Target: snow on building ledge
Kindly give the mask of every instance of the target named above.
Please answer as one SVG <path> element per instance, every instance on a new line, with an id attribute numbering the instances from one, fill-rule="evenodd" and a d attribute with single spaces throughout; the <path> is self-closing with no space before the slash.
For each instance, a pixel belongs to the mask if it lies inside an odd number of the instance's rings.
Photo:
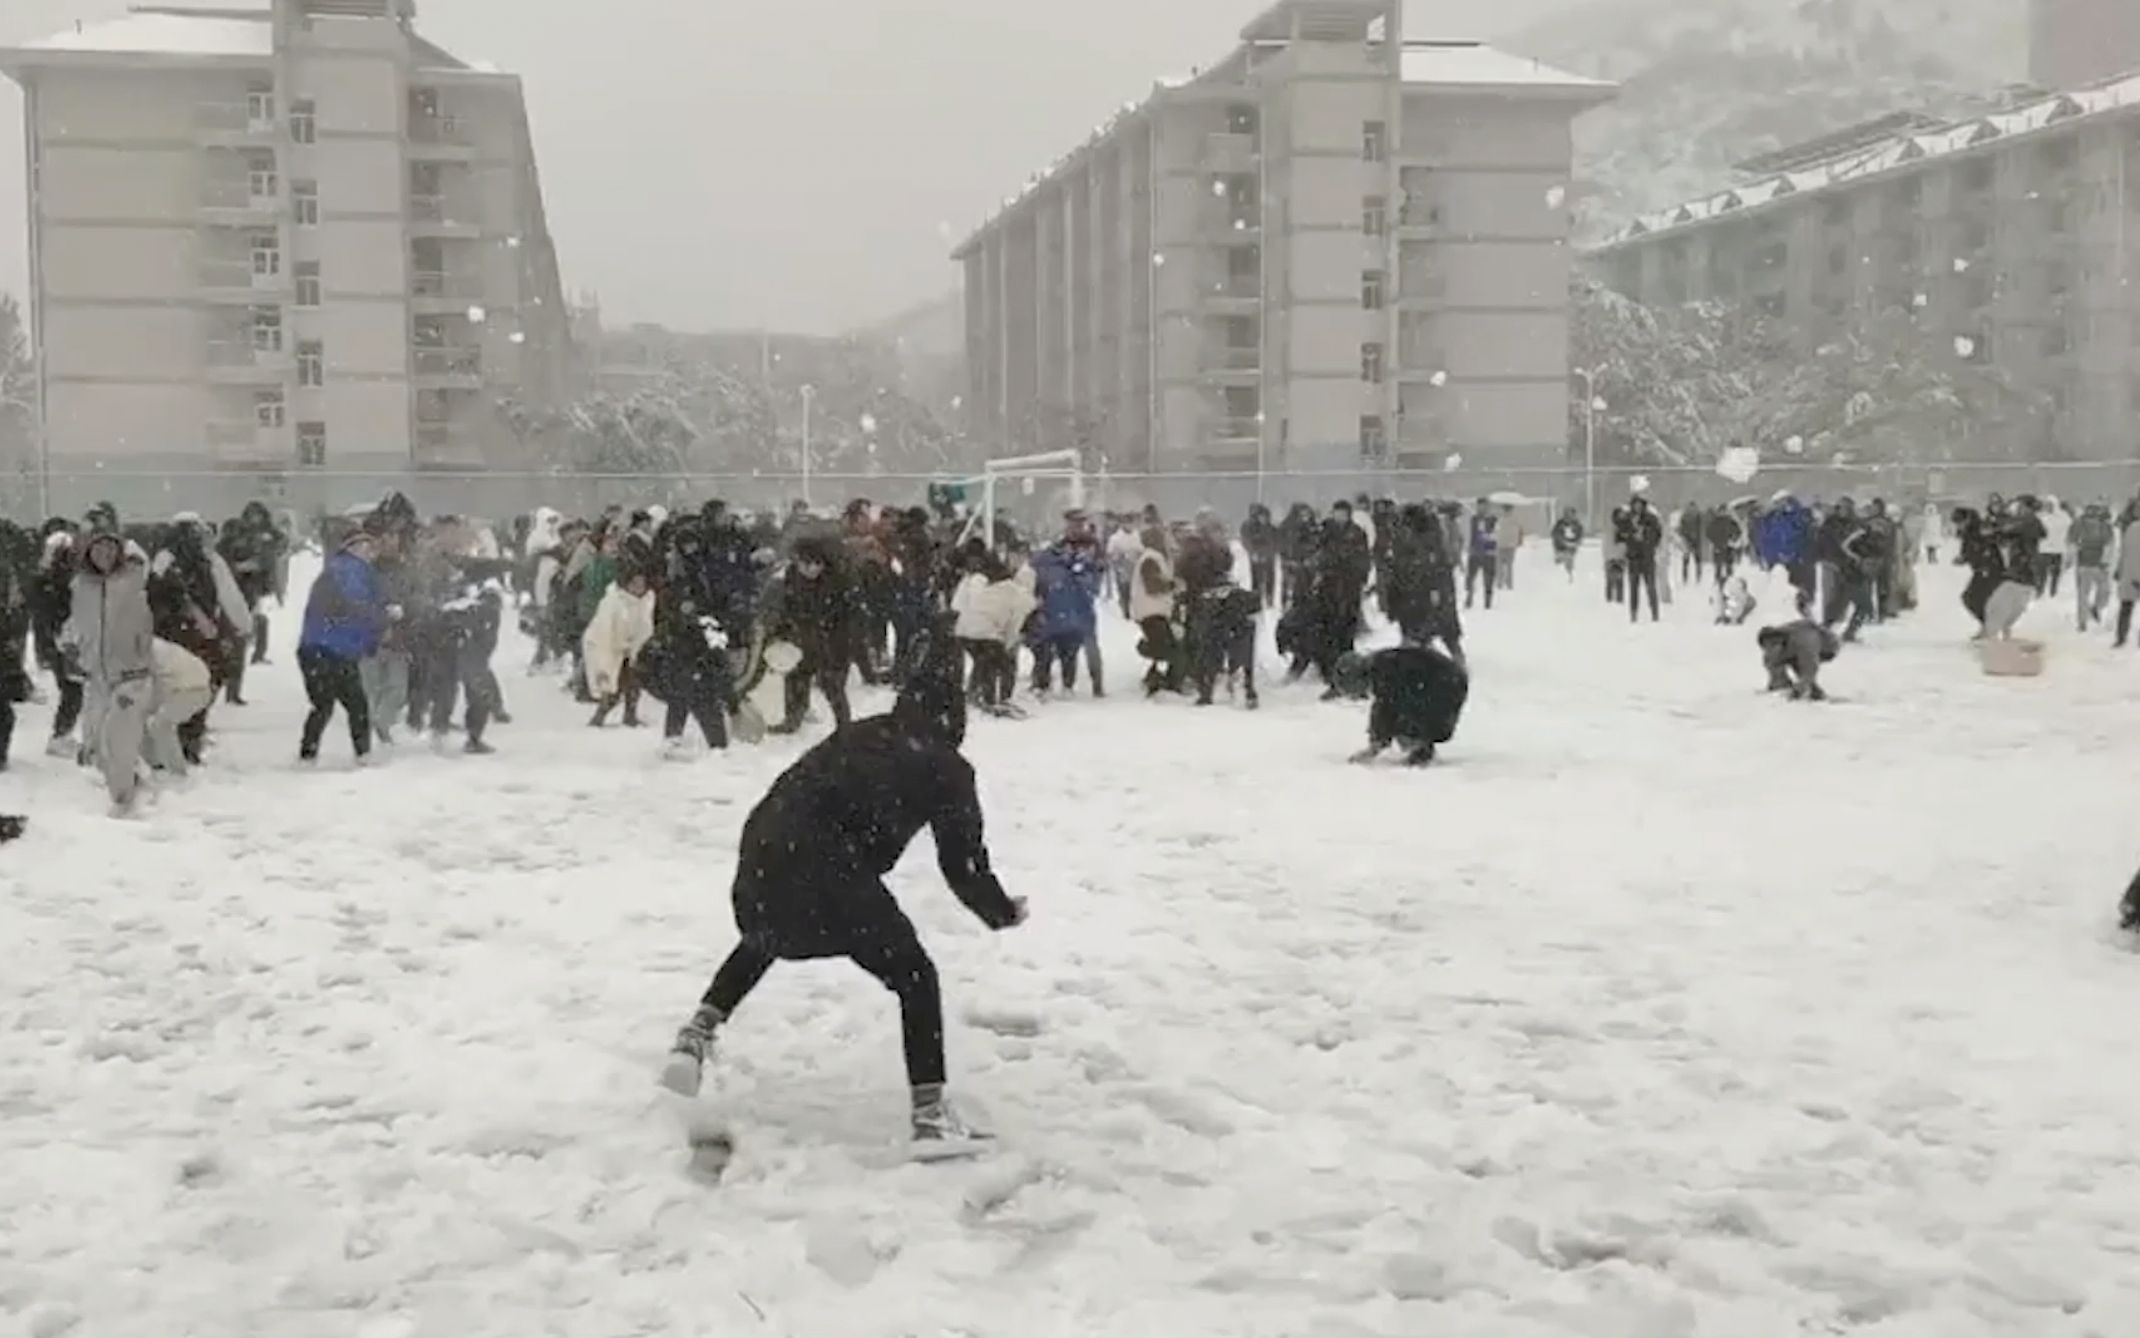
<path id="1" fill-rule="evenodd" d="M 1756 211 L 1790 197 L 1846 188 L 1873 178 L 1919 170 L 1934 160 L 1957 157 L 2017 138 L 2065 129 L 2074 122 L 2140 112 L 2140 73 L 2075 91 L 2041 95 L 2011 110 L 1902 131 L 1855 147 L 1799 169 L 1762 176 L 1682 204 L 1639 216 L 1589 253 L 1604 256 L 1620 248 L 1737 213 Z"/>
<path id="2" fill-rule="evenodd" d="M 242 57 L 262 60 L 273 54 L 273 28 L 264 10 L 258 18 L 149 11 L 99 23 L 85 23 L 51 36 L 26 42 L 10 53 L 0 53 L 0 62 L 14 56 L 22 63 L 31 63 L 42 57 L 97 56 Z"/>
<path id="3" fill-rule="evenodd" d="M 1400 77 L 1407 91 L 1486 96 L 1499 94 L 1572 99 L 1594 104 L 1609 100 L 1618 89 L 1615 83 L 1578 75 L 1474 41 L 1407 41 L 1401 57 Z M 979 248 L 983 240 L 1037 192 L 1079 165 L 1085 156 L 1149 114 L 1164 99 L 1220 74 L 1239 75 L 1242 60 L 1254 51 L 1283 47 L 1283 41 L 1250 41 L 1213 67 L 1158 80 L 1143 100 L 1129 103 L 1095 129 L 1087 140 L 1031 177 L 953 251 L 951 259 L 961 262 Z"/>

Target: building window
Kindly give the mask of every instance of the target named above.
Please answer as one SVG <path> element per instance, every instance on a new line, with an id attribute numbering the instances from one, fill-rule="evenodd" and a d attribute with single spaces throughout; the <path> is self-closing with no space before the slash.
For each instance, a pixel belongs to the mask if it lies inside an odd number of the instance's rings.
<path id="1" fill-rule="evenodd" d="M 1385 346 L 1378 342 L 1362 344 L 1361 357 L 1362 380 L 1370 384 L 1382 384 L 1384 380 Z"/>
<path id="2" fill-rule="evenodd" d="M 255 399 L 256 424 L 264 429 L 281 429 L 285 423 L 285 404 L 283 392 L 279 389 L 256 392 Z"/>
<path id="3" fill-rule="evenodd" d="M 1387 198 L 1382 196 L 1369 196 L 1363 200 L 1362 229 L 1366 235 L 1379 237 L 1387 234 Z"/>
<path id="4" fill-rule="evenodd" d="M 276 99 L 272 87 L 256 85 L 249 88 L 246 102 L 249 125 L 255 129 L 268 129 L 274 125 L 276 116 Z"/>
<path id="5" fill-rule="evenodd" d="M 251 243 L 251 270 L 256 281 L 278 277 L 281 273 L 281 255 L 278 239 L 272 234 L 256 234 Z"/>
<path id="6" fill-rule="evenodd" d="M 2055 358 L 2064 357 L 2071 351 L 2073 342 L 2068 328 L 2063 324 L 2054 324 L 2045 329 L 2043 335 L 2043 352 L 2046 357 Z"/>
<path id="7" fill-rule="evenodd" d="M 316 308 L 322 305 L 322 287 L 319 261 L 298 262 L 295 268 L 295 305 L 301 308 Z"/>
<path id="8" fill-rule="evenodd" d="M 1363 158 L 1370 162 L 1384 162 L 1387 158 L 1387 123 L 1380 121 L 1367 121 L 1363 127 Z"/>
<path id="9" fill-rule="evenodd" d="M 293 143 L 310 145 L 316 141 L 316 104 L 310 100 L 299 100 L 292 102 L 290 116 L 290 133 Z"/>
<path id="10" fill-rule="evenodd" d="M 1359 445 L 1362 456 L 1368 459 L 1381 459 L 1387 455 L 1388 447 L 1386 422 L 1380 415 L 1364 415 L 1359 420 Z"/>
<path id="11" fill-rule="evenodd" d="M 279 194 L 279 178 L 274 156 L 270 153 L 248 155 L 248 188 L 252 200 L 271 200 Z"/>
<path id="12" fill-rule="evenodd" d="M 266 353 L 280 353 L 283 347 L 283 323 L 280 311 L 274 308 L 253 308 L 251 315 L 251 342 L 256 351 Z"/>
<path id="13" fill-rule="evenodd" d="M 316 181 L 292 181 L 293 214 L 296 224 L 301 227 L 316 227 L 319 221 L 318 187 Z"/>
<path id="14" fill-rule="evenodd" d="M 327 436 L 325 422 L 300 422 L 297 427 L 297 457 L 299 466 L 314 468 L 323 467 L 326 461 Z"/>
<path id="15" fill-rule="evenodd" d="M 1386 302 L 1386 277 L 1383 271 L 1367 271 L 1362 276 L 1362 305 L 1365 310 L 1376 311 L 1384 309 Z"/>
<path id="16" fill-rule="evenodd" d="M 1994 182 L 1995 170 L 1995 163 L 1989 157 L 1980 157 L 1968 163 L 1962 173 L 1962 183 L 1965 189 L 1978 192 L 1990 190 Z"/>
<path id="17" fill-rule="evenodd" d="M 323 343 L 319 341 L 300 341 L 297 347 L 296 361 L 299 386 L 307 388 L 318 388 L 324 385 L 324 362 Z"/>

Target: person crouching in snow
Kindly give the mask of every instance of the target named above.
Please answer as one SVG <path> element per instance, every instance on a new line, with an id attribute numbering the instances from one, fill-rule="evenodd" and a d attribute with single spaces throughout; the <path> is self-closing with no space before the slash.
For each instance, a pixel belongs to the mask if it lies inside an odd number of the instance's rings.
<path id="1" fill-rule="evenodd" d="M 590 688 L 599 702 L 589 725 L 602 728 L 622 698 L 624 724 L 635 729 L 640 723 L 638 712 L 640 693 L 636 662 L 653 635 L 654 600 L 645 572 L 634 570 L 609 588 L 604 594 L 583 636 L 582 653 Z"/>
<path id="2" fill-rule="evenodd" d="M 1807 618 L 1789 624 L 1764 628 L 1756 636 L 1769 677 L 1767 691 L 1788 693 L 1793 700 L 1825 701 L 1828 697 L 1819 682 L 1820 666 L 1836 659 L 1840 642 L 1833 633 Z"/>
<path id="3" fill-rule="evenodd" d="M 84 738 L 102 771 L 115 816 L 130 816 L 140 799 L 139 760 L 150 702 L 154 616 L 149 605 L 147 555 L 112 531 L 100 530 L 90 536 L 74 579 L 71 613 L 61 638 L 85 682 Z"/>
<path id="4" fill-rule="evenodd" d="M 1732 574 L 1719 585 L 1715 596 L 1716 616 L 1715 623 L 1719 626 L 1742 626 L 1758 607 L 1745 578 Z"/>
<path id="5" fill-rule="evenodd" d="M 955 654 L 943 645 L 918 666 L 891 713 L 854 723 L 815 746 L 775 782 L 744 823 L 731 897 L 740 940 L 716 972 L 692 1018 L 678 1033 L 660 1082 L 681 1096 L 696 1096 L 717 1034 L 776 962 L 848 958 L 899 997 L 915 1156 L 925 1160 L 961 1155 L 990 1137 L 968 1125 L 946 1102 L 943 1008 L 937 972 L 913 925 L 882 881 L 924 826 L 932 828 L 941 871 L 956 896 L 991 930 L 1006 930 L 1027 920 L 1026 904 L 1007 895 L 990 864 L 973 766 L 960 754 L 966 716 Z"/>
<path id="6" fill-rule="evenodd" d="M 1393 745 L 1402 749 L 1407 766 L 1424 766 L 1435 761 L 1438 746 L 1452 739 L 1469 695 L 1468 673 L 1457 660 L 1419 641 L 1409 639 L 1398 646 L 1375 654 L 1366 663 L 1372 699 L 1369 720 L 1369 746 L 1351 759 L 1355 764 L 1370 764 Z"/>
<path id="7" fill-rule="evenodd" d="M 386 601 L 382 579 L 373 565 L 380 541 L 370 530 L 352 531 L 335 555 L 328 559 L 312 587 L 303 618 L 298 655 L 299 668 L 311 707 L 302 729 L 299 758 L 304 765 L 316 762 L 323 735 L 337 705 L 346 711 L 355 755 L 360 765 L 369 757 L 373 734 L 373 719 L 362 666 L 377 652 L 396 615 Z"/>
<path id="8" fill-rule="evenodd" d="M 1010 700 L 1017 678 L 1016 649 L 1024 623 L 1035 607 L 1034 574 L 1016 550 L 999 559 L 979 539 L 973 541 L 961 559 L 969 573 L 953 593 L 954 636 L 970 662 L 969 697 L 981 710 L 996 715 L 1014 715 Z"/>
<path id="9" fill-rule="evenodd" d="M 208 708 L 213 698 L 214 682 L 210 668 L 196 656 L 173 643 L 157 638 L 152 644 L 152 684 L 151 705 L 145 731 L 144 756 L 151 768 L 174 778 L 183 778 L 199 757 L 190 755 L 182 742 L 181 725 Z"/>

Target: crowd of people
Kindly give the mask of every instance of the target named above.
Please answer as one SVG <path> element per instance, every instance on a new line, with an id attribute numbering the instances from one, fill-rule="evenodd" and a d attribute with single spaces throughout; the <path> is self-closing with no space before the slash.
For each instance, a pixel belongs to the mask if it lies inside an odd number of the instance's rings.
<path id="1" fill-rule="evenodd" d="M 691 513 L 615 507 L 583 520 L 542 508 L 500 526 L 449 515 L 425 519 L 398 493 L 303 537 L 257 502 L 220 527 L 192 515 L 127 526 L 109 505 L 26 533 L 0 529 L 0 634 L 0 766 L 4 766 L 17 703 L 41 694 L 26 661 L 50 674 L 55 702 L 48 751 L 101 769 L 116 811 L 131 812 L 154 773 L 182 774 L 205 757 L 213 710 L 244 705 L 245 672 L 268 654 L 267 601 L 287 601 L 289 554 L 302 543 L 319 542 L 325 559 L 305 602 L 296 660 L 310 705 L 297 745 L 300 762 L 314 763 L 338 711 L 360 764 L 407 734 L 478 756 L 492 751 L 491 726 L 511 720 L 494 662 L 505 618 L 515 615 L 535 646 L 533 669 L 556 668 L 589 711 L 590 728 L 641 727 L 644 698 L 661 703 L 663 748 L 676 757 L 801 729 L 820 698 L 837 728 L 851 721 L 849 683 L 903 685 L 931 634 L 955 648 L 969 705 L 1002 718 L 1025 714 L 1019 699 L 1108 690 L 1101 615 L 1110 605 L 1139 629 L 1143 695 L 1259 704 L 1255 647 L 1267 616 L 1290 681 L 1316 675 L 1325 696 L 1414 701 L 1404 731 L 1373 736 L 1422 762 L 1448 737 L 1467 690 L 1464 615 L 1511 593 L 1536 503 L 1507 494 L 1466 503 L 1369 499 L 1273 512 L 1257 504 L 1235 528 L 1207 509 L 1190 518 L 1070 511 L 1052 535 L 1027 535 L 999 521 L 991 534 L 948 500 L 904 509 L 855 500 L 839 516 L 746 514 L 714 501 Z M 2128 644 L 2140 591 L 2140 497 L 2122 507 L 1994 496 L 1983 509 L 1804 501 L 1782 494 L 1663 514 L 1641 494 L 1612 509 L 1601 534 L 1606 597 L 1655 620 L 1675 587 L 1709 586 L 1719 622 L 1745 623 L 1755 610 L 1744 569 L 1781 569 L 1797 592 L 1796 620 L 1761 630 L 1772 688 L 1818 697 L 1817 667 L 1863 631 L 1915 607 L 1920 564 L 1953 560 L 1971 571 L 1963 600 L 1985 639 L 2009 637 L 2023 611 L 2070 580 L 2080 629 L 2114 620 L 2117 645 Z M 1574 580 L 1575 555 L 1590 537 L 1571 508 L 1544 527 L 1556 562 Z M 1372 612 L 1398 632 L 1402 654 L 1357 655 Z"/>

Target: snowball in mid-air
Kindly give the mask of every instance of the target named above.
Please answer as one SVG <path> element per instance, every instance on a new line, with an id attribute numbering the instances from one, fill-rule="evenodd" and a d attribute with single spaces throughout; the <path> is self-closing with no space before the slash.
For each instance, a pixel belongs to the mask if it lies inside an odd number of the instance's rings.
<path id="1" fill-rule="evenodd" d="M 1965 335 L 1958 335 L 1953 342 L 1958 357 L 1966 358 L 1972 357 L 1976 351 L 1977 344 L 1973 337 Z"/>
<path id="2" fill-rule="evenodd" d="M 1566 199 L 1566 191 L 1563 186 L 1556 184 L 1548 189 L 1546 193 L 1546 201 L 1549 207 L 1556 209 L 1562 207 Z"/>

